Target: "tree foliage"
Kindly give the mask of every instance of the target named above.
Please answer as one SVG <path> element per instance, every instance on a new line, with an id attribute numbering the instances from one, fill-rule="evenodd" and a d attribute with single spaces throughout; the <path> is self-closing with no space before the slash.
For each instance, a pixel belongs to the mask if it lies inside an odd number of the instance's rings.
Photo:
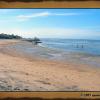
<path id="1" fill-rule="evenodd" d="M 16 35 L 12 34 L 12 35 L 1 33 L 0 35 L 0 39 L 21 39 L 23 37 Z"/>

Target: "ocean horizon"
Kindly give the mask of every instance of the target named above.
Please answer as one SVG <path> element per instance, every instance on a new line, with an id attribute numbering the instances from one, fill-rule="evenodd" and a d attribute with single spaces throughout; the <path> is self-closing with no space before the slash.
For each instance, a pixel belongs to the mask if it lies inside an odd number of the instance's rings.
<path id="1" fill-rule="evenodd" d="M 53 38 L 41 38 L 42 44 L 42 45 L 46 46 L 50 48 L 54 48 L 63 50 L 67 52 L 76 52 L 79 53 L 77 52 L 89 54 L 91 55 L 100 56 L 100 40 L 86 39 L 67 39 Z"/>

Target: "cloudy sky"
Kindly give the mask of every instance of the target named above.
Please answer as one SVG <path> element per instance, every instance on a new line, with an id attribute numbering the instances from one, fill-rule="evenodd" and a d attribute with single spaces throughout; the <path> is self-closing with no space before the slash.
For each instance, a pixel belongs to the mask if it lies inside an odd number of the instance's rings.
<path id="1" fill-rule="evenodd" d="M 100 39 L 100 9 L 0 9 L 0 33 L 15 34 L 19 35 L 24 37 L 31 38 L 35 36 L 42 38 L 72 38 L 85 39 L 83 38 L 90 39 Z"/>

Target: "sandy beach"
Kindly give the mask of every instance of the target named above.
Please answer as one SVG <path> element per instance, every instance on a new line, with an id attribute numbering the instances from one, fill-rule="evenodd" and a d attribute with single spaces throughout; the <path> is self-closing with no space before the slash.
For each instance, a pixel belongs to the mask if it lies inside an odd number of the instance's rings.
<path id="1" fill-rule="evenodd" d="M 44 47 L 40 46 L 35 46 L 28 42 L 23 41 L 19 40 L 0 40 L 0 91 L 100 91 L 100 77 L 99 79 L 100 73 L 100 67 L 94 67 L 97 65 L 95 64 L 82 63 L 85 62 L 79 58 L 81 58 L 81 54 L 80 56 L 76 54 L 71 54 L 71 55 L 66 53 L 66 54 L 61 51 L 58 50 L 48 49 Z M 91 59 L 91 62 L 99 62 L 100 60 L 100 58 L 98 57 L 94 57 L 88 56 L 90 57 L 84 58 L 88 63 Z M 62 54 L 64 55 L 66 56 L 62 56 Z M 75 59 L 75 57 L 77 58 L 79 59 Z M 56 60 L 54 59 L 59 58 Z"/>

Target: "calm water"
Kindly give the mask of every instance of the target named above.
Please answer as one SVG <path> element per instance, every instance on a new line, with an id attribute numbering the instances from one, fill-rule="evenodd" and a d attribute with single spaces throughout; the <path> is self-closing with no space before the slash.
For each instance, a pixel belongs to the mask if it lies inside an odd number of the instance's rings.
<path id="1" fill-rule="evenodd" d="M 81 39 L 41 39 L 43 43 L 42 44 L 46 46 L 55 48 L 62 49 L 67 51 L 76 52 L 80 52 L 89 54 L 96 55 L 100 56 L 100 40 L 87 40 L 83 39 L 85 40 Z"/>

